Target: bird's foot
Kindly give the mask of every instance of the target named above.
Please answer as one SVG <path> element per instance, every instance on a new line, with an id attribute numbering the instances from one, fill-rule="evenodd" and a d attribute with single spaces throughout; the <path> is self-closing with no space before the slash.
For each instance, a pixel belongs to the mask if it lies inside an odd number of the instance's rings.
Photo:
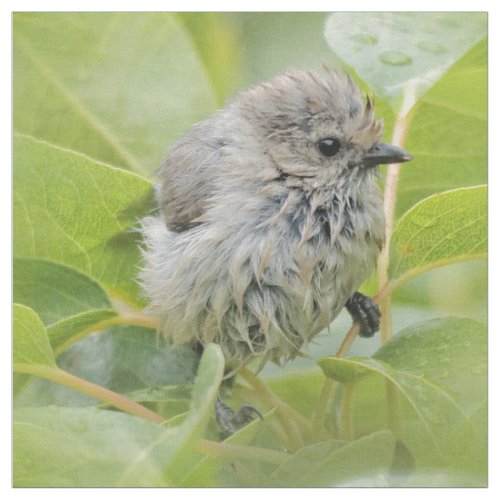
<path id="1" fill-rule="evenodd" d="M 257 416 L 261 419 L 263 419 L 262 415 L 254 406 L 247 404 L 242 405 L 236 412 L 223 402 L 218 394 L 215 404 L 215 413 L 217 422 L 219 426 L 222 440 L 230 436 L 249 423 L 254 420 Z"/>
<path id="2" fill-rule="evenodd" d="M 357 292 L 355 292 L 348 301 L 345 306 L 355 322 L 359 323 L 360 327 L 359 335 L 363 337 L 372 337 L 380 328 L 381 313 L 377 304 L 369 297 Z"/>

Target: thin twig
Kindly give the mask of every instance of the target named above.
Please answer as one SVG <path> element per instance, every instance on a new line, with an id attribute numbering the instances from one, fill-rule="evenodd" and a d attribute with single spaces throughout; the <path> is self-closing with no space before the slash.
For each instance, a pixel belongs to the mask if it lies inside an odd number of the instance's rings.
<path id="1" fill-rule="evenodd" d="M 380 256 L 378 269 L 379 287 L 383 288 L 389 283 L 390 246 L 394 225 L 394 218 L 397 196 L 397 191 L 400 168 L 400 164 L 389 164 L 387 168 L 384 191 L 384 197 L 383 204 L 386 228 L 385 235 L 385 244 Z M 410 119 L 409 114 L 415 103 L 415 88 L 414 84 L 409 84 L 405 89 L 402 107 L 396 119 L 391 143 L 399 147 L 404 147 L 409 129 L 409 123 Z M 380 307 L 382 315 L 381 324 L 381 337 L 382 343 L 386 343 L 392 335 L 391 307 L 390 298 L 387 294 L 380 302 Z"/>
<path id="2" fill-rule="evenodd" d="M 71 388 L 107 403 L 125 412 L 152 422 L 159 424 L 164 422 L 165 418 L 160 415 L 137 403 L 128 399 L 117 393 L 101 386 L 80 378 L 56 367 L 52 367 L 41 365 L 14 363 L 14 371 L 28 374 L 44 378 Z"/>
<path id="3" fill-rule="evenodd" d="M 341 423 L 340 428 L 340 435 L 341 439 L 348 441 L 352 440 L 353 436 L 352 408 L 353 397 L 354 393 L 355 382 L 353 382 L 344 384 L 344 393 L 342 403 Z"/>
<path id="4" fill-rule="evenodd" d="M 283 429 L 287 436 L 290 449 L 297 449 L 303 446 L 304 442 L 311 433 L 312 426 L 310 421 L 284 402 L 258 377 L 246 368 L 242 368 L 239 373 L 252 387 L 256 396 L 272 407 L 276 407 L 276 415 L 280 422 Z"/>
<path id="5" fill-rule="evenodd" d="M 93 333 L 105 330 L 110 327 L 119 325 L 124 326 L 137 326 L 155 330 L 158 328 L 158 323 L 156 318 L 149 317 L 136 313 L 126 313 L 128 314 L 115 316 L 103 320 L 79 331 L 66 340 L 61 344 L 54 348 L 54 353 L 57 356 L 69 348 L 75 342 Z"/>
<path id="6" fill-rule="evenodd" d="M 379 286 L 382 290 L 390 288 L 389 281 L 390 249 L 390 245 L 393 232 L 400 164 L 388 164 L 384 192 L 384 210 L 386 225 L 385 244 L 380 257 L 378 270 Z M 405 89 L 403 103 L 396 120 L 391 143 L 399 147 L 404 147 L 409 129 L 410 112 L 416 101 L 414 84 L 409 84 Z M 390 381 L 386 379 L 385 383 L 387 404 L 388 426 L 395 434 L 399 436 L 400 422 L 399 407 L 396 389 Z M 380 330 L 382 344 L 388 343 L 392 336 L 391 297 L 389 293 L 380 294 L 381 326 Z"/>

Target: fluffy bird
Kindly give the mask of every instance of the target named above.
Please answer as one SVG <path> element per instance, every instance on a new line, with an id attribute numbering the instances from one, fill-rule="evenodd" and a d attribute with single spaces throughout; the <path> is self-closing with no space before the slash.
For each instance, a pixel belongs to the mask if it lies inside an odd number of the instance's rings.
<path id="1" fill-rule="evenodd" d="M 380 311 L 371 300 L 356 291 L 374 270 L 379 252 L 384 244 L 385 224 L 380 192 L 376 182 L 379 165 L 410 160 L 411 156 L 400 148 L 380 142 L 384 122 L 375 120 L 374 107 L 368 98 L 364 103 L 360 91 L 347 75 L 328 70 L 324 76 L 312 71 L 293 70 L 241 93 L 223 109 L 195 125 L 173 145 L 157 174 L 160 215 L 144 219 L 144 266 L 140 275 L 143 287 L 150 300 L 149 312 L 158 317 L 161 333 L 173 344 L 189 343 L 203 345 L 213 342 L 221 346 L 228 367 L 238 367 L 257 356 L 280 363 L 293 358 L 346 307 L 361 327 L 360 335 L 371 336 L 379 329 Z"/>

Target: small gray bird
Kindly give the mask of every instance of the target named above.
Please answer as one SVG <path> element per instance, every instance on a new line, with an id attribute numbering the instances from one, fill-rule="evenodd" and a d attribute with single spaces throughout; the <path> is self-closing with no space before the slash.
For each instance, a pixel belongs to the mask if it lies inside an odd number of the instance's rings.
<path id="1" fill-rule="evenodd" d="M 158 196 L 162 216 L 146 218 L 142 223 L 145 237 L 144 264 L 140 277 L 145 291 L 150 300 L 150 312 L 158 317 L 162 334 L 173 344 L 191 343 L 204 345 L 213 342 L 221 346 L 229 367 L 237 368 L 254 357 L 262 357 L 279 363 L 294 358 L 309 341 L 329 325 L 345 306 L 361 327 L 361 336 L 371 336 L 379 327 L 380 313 L 375 303 L 355 290 L 372 274 L 384 242 L 385 224 L 380 193 L 376 183 L 378 165 L 408 161 L 412 157 L 400 148 L 379 142 L 383 132 L 383 122 L 375 120 L 373 106 L 368 98 L 364 104 L 359 90 L 347 75 L 328 70 L 324 76 L 311 71 L 293 70 L 240 94 L 223 109 L 195 125 L 174 144 L 157 174 L 159 179 Z"/>

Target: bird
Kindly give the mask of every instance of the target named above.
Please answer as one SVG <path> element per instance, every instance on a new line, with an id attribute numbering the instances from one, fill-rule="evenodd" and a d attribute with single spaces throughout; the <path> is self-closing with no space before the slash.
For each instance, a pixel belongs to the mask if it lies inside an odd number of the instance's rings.
<path id="1" fill-rule="evenodd" d="M 364 99 L 360 90 L 347 73 L 326 68 L 323 73 L 307 69 L 293 69 L 239 93 L 223 108 L 196 124 L 173 144 L 156 174 L 158 213 L 141 220 L 144 238 L 143 263 L 139 278 L 149 303 L 147 311 L 158 319 L 160 333 L 173 345 L 189 343 L 193 345 L 219 344 L 228 367 L 236 370 L 255 358 L 282 364 L 298 356 L 312 339 L 331 324 L 344 307 L 360 325 L 360 336 L 371 337 L 380 327 L 380 310 L 372 300 L 357 290 L 375 270 L 378 257 L 385 243 L 385 220 L 379 180 L 379 165 L 409 161 L 413 157 L 402 148 L 382 142 L 384 120 L 376 119 L 374 102 L 368 96 Z"/>

